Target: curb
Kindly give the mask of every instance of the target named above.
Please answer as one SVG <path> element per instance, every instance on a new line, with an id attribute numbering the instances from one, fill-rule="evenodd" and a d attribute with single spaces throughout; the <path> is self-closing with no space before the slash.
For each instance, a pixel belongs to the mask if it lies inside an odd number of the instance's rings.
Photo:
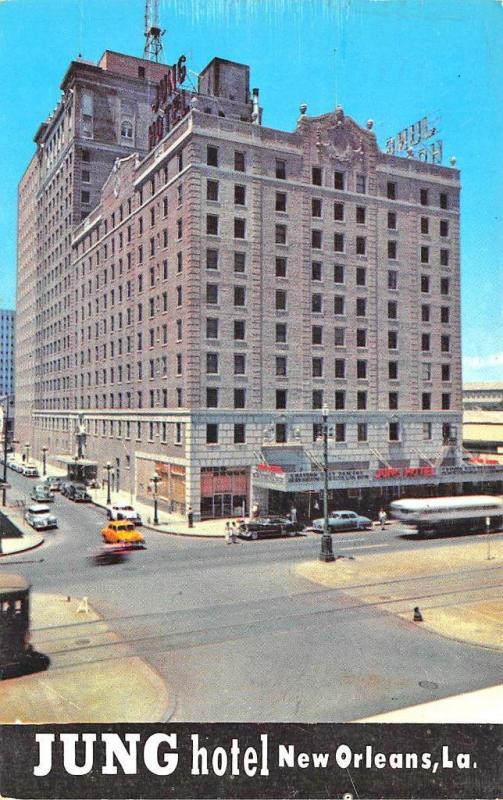
<path id="1" fill-rule="evenodd" d="M 159 533 L 174 536 L 186 537 L 203 540 L 208 539 L 223 539 L 225 536 L 225 534 L 206 534 L 188 533 L 176 531 L 171 531 L 151 526 L 153 524 L 143 523 L 142 527 L 148 530 Z"/>
<path id="2" fill-rule="evenodd" d="M 7 557 L 35 549 L 43 544 L 45 540 L 44 536 L 38 533 L 32 533 L 31 530 L 25 531 L 24 526 L 23 528 L 4 511 L 6 517 L 15 529 L 16 528 L 21 534 L 21 543 L 26 535 L 34 538 L 38 536 L 38 540 L 34 543 L 27 546 L 16 549 L 8 553 L 2 552 L 4 545 L 0 546 L 0 557 Z M 6 540 L 13 537 L 3 537 L 2 541 Z"/>
<path id="3" fill-rule="evenodd" d="M 18 550 L 15 550 L 9 553 L 0 553 L 0 557 L 7 557 L 20 554 L 24 552 L 28 552 L 37 548 L 41 546 L 45 540 L 42 536 L 39 541 L 34 544 L 28 546 Z"/>
<path id="4" fill-rule="evenodd" d="M 174 536 L 184 536 L 199 539 L 220 539 L 224 538 L 225 534 L 207 534 L 187 533 L 176 531 L 165 530 L 159 527 L 155 527 L 150 523 L 143 523 L 141 528 L 151 531 Z M 98 508 L 105 509 L 107 506 L 92 499 L 92 504 Z"/>

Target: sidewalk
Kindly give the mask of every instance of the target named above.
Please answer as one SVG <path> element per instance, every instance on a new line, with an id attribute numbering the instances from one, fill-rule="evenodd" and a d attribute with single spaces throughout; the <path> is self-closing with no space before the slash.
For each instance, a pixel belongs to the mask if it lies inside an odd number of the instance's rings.
<path id="1" fill-rule="evenodd" d="M 44 536 L 34 530 L 25 523 L 22 508 L 7 505 L 6 507 L 1 507 L 1 511 L 8 519 L 23 535 L 19 537 L 2 537 L 0 541 L 0 557 L 22 552 L 36 548 L 44 542 Z"/>
<path id="2" fill-rule="evenodd" d="M 209 520 L 201 522 L 195 520 L 193 528 L 189 528 L 186 516 L 174 513 L 169 513 L 159 509 L 158 515 L 159 525 L 153 525 L 153 518 L 154 514 L 153 505 L 139 502 L 127 491 L 111 491 L 112 502 L 118 501 L 132 505 L 141 516 L 145 527 L 163 533 L 175 535 L 186 535 L 205 538 L 224 538 L 226 521 L 238 520 L 236 518 Z M 94 505 L 106 509 L 107 487 L 99 489 L 89 489 Z M 65 476 L 66 472 L 61 468 L 56 467 L 47 463 L 46 470 L 48 476 Z M 37 467 L 40 473 L 40 479 L 34 481 L 34 485 L 43 482 L 45 478 L 42 474 L 42 462 L 30 458 L 30 463 Z"/>
<path id="3" fill-rule="evenodd" d="M 387 613 L 395 614 L 411 625 L 418 626 L 412 619 L 412 610 L 418 602 L 413 597 L 427 593 L 420 603 L 423 616 L 420 626 L 445 637 L 472 644 L 502 650 L 503 646 L 501 623 L 503 604 L 499 591 L 497 572 L 503 560 L 503 537 L 494 533 L 489 540 L 484 536 L 460 546 L 447 543 L 433 549 L 394 552 L 392 559 L 386 554 L 360 555 L 350 558 L 341 558 L 329 564 L 318 561 L 305 562 L 295 567 L 295 572 L 310 581 L 329 588 L 337 588 L 361 602 L 385 608 Z M 427 583 L 436 580 L 433 588 Z M 423 580 L 427 589 L 421 588 Z"/>
<path id="4" fill-rule="evenodd" d="M 55 595 L 33 594 L 31 600 L 32 643 L 35 649 L 51 657 L 51 665 L 47 671 L 0 682 L 0 723 L 33 723 L 156 722 L 169 720 L 173 705 L 164 682 L 154 669 L 140 658 L 130 654 L 128 647 L 89 606 L 88 613 L 77 610 L 82 600 Z"/>
<path id="5" fill-rule="evenodd" d="M 195 521 L 192 528 L 189 528 L 186 516 L 173 513 L 169 513 L 159 510 L 158 514 L 159 524 L 154 526 L 153 519 L 154 514 L 153 505 L 138 502 L 133 498 L 132 502 L 130 492 L 120 491 L 111 493 L 112 502 L 120 501 L 132 505 L 141 516 L 145 527 L 157 531 L 174 535 L 185 535 L 206 538 L 223 538 L 225 534 L 225 526 L 227 521 L 237 521 L 238 518 L 216 519 L 201 521 Z M 93 504 L 106 509 L 107 488 L 91 489 L 89 491 L 93 499 Z"/>

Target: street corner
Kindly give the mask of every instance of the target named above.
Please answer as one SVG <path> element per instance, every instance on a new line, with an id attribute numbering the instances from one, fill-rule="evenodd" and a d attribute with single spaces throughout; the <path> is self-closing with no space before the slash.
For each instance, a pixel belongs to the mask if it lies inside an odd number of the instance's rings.
<path id="1" fill-rule="evenodd" d="M 94 611 L 87 598 L 75 598 L 58 595 L 35 594 L 32 599 L 32 640 L 35 648 L 51 658 L 51 664 L 47 671 L 0 682 L 0 723 L 46 723 L 58 721 L 67 723 L 146 722 L 162 721 L 168 718 L 172 702 L 166 683 L 156 671 L 141 658 L 133 653 L 127 643 L 109 629 L 105 621 Z"/>
<path id="2" fill-rule="evenodd" d="M 456 605 L 436 606 L 428 606 L 420 610 L 421 620 L 421 627 L 425 628 L 444 637 L 468 644 L 499 650 L 503 650 L 503 600 L 480 600 L 471 602 L 464 602 Z M 410 612 L 399 614 L 404 619 L 414 622 Z"/>
<path id="3" fill-rule="evenodd" d="M 41 724 L 54 722 L 67 723 L 158 722 L 169 717 L 170 699 L 165 684 L 159 675 L 138 657 L 122 657 L 116 660 L 94 663 L 60 669 L 53 664 L 44 672 L 0 682 L 0 723 L 13 723 L 17 722 Z"/>
<path id="4" fill-rule="evenodd" d="M 0 526 L 2 533 L 0 540 L 0 556 L 7 556 L 36 548 L 44 542 L 44 536 L 27 526 L 24 520 L 21 508 L 17 507 L 3 507 L 0 513 Z"/>
<path id="5" fill-rule="evenodd" d="M 494 574 L 501 555 L 501 542 L 494 542 L 491 551 L 493 555 L 489 558 L 486 541 L 479 540 L 468 543 L 463 547 L 444 544 L 426 551 L 416 551 L 412 559 L 410 552 L 395 553 L 392 560 L 380 553 L 350 558 L 336 558 L 335 562 L 307 561 L 295 567 L 295 573 L 313 583 L 329 588 L 342 590 L 357 601 L 385 609 L 387 614 L 395 615 L 419 630 L 426 630 L 460 642 L 499 650 L 503 649 L 503 601 L 499 597 L 499 585 Z"/>
<path id="6" fill-rule="evenodd" d="M 9 538 L 1 540 L 2 552 L 0 552 L 0 557 L 7 556 L 35 549 L 44 543 L 45 537 L 37 533 L 30 533 L 18 538 Z"/>

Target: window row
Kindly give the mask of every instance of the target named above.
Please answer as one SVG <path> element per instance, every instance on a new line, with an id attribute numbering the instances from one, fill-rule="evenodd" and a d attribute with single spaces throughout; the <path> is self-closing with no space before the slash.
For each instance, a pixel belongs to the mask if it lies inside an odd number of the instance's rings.
<path id="1" fill-rule="evenodd" d="M 369 441 L 369 423 L 362 422 L 351 425 L 341 422 L 337 422 L 329 427 L 329 437 L 337 443 L 344 443 L 353 439 L 358 442 L 365 443 Z M 207 423 L 206 428 L 206 444 L 218 444 L 222 439 L 220 432 L 220 427 L 218 423 Z M 397 443 L 401 441 L 403 432 L 400 422 L 394 420 L 387 423 L 388 441 Z M 284 423 L 276 423 L 273 428 L 272 435 L 276 443 L 288 443 L 289 427 Z M 246 442 L 246 424 L 236 422 L 233 426 L 233 440 L 235 444 L 241 444 Z M 313 423 L 312 428 L 312 441 L 319 444 L 323 439 L 323 429 L 321 423 Z M 431 422 L 424 422 L 422 428 L 422 437 L 425 442 L 433 439 L 433 426 Z M 455 436 L 455 427 L 447 423 L 442 426 L 443 441 L 452 440 L 453 432 Z M 299 432 L 295 428 L 294 433 L 295 439 L 299 440 Z M 228 433 L 224 438 L 228 442 Z"/>
<path id="2" fill-rule="evenodd" d="M 344 171 L 325 168 L 320 165 L 316 165 L 311 167 L 311 184 L 315 186 L 325 186 L 339 190 L 352 190 L 360 194 L 366 194 L 368 190 L 368 176 L 363 173 L 350 174 Z M 449 192 L 443 191 L 436 192 L 428 188 L 419 188 L 417 199 L 420 205 L 427 206 L 437 204 L 442 209 L 449 209 Z M 206 164 L 213 167 L 221 166 L 220 148 L 216 145 L 208 145 L 206 149 Z M 274 176 L 280 180 L 285 180 L 289 177 L 294 177 L 288 175 L 288 164 L 286 160 L 277 158 L 274 164 Z M 246 172 L 246 154 L 242 151 L 234 151 L 233 170 L 240 172 Z M 386 198 L 393 200 L 399 199 L 398 184 L 394 181 L 388 181 L 386 185 Z"/>

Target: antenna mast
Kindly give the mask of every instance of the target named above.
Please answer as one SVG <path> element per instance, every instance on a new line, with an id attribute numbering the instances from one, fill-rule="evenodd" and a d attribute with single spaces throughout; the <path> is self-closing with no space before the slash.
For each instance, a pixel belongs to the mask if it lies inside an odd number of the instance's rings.
<path id="1" fill-rule="evenodd" d="M 160 62 L 162 57 L 163 50 L 162 37 L 166 31 L 160 29 L 159 18 L 159 4 L 160 0 L 145 0 L 145 36 L 144 59 L 156 62 Z"/>

